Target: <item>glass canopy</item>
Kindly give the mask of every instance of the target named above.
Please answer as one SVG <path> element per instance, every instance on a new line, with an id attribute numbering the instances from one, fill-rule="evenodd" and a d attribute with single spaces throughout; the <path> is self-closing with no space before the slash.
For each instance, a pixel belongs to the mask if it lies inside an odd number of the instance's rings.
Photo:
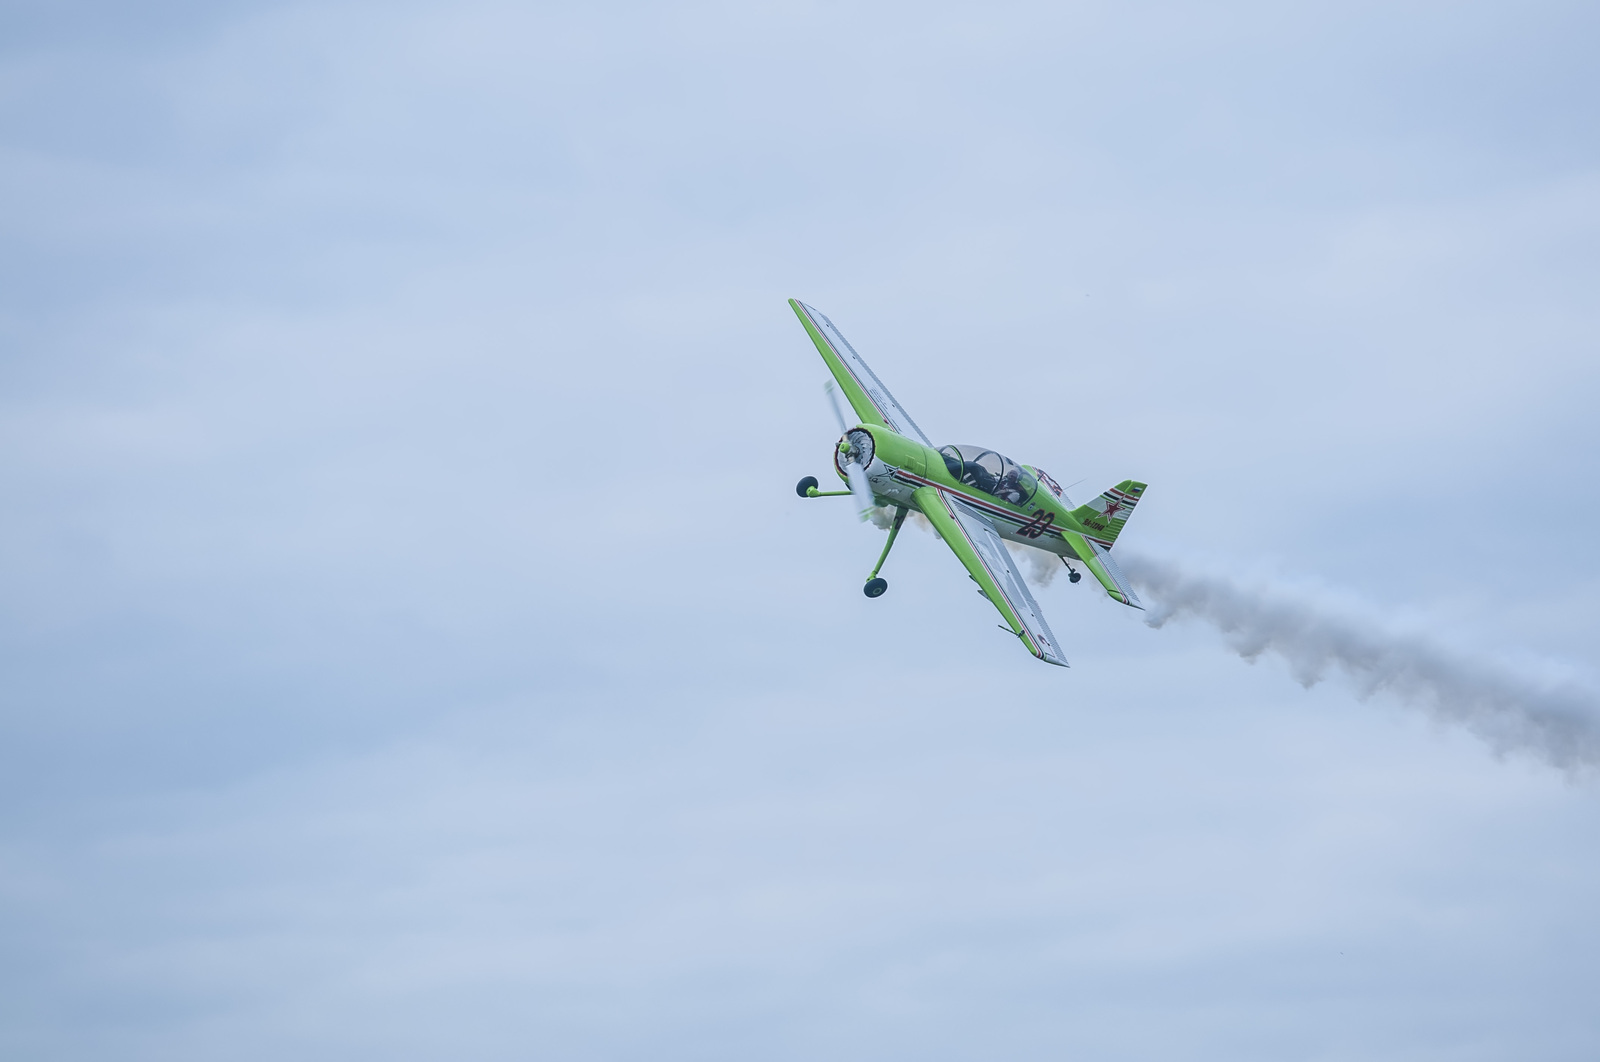
<path id="1" fill-rule="evenodd" d="M 1030 471 L 992 450 L 971 445 L 948 445 L 939 451 L 951 476 L 959 482 L 1018 506 L 1025 505 L 1037 490 L 1038 481 Z"/>

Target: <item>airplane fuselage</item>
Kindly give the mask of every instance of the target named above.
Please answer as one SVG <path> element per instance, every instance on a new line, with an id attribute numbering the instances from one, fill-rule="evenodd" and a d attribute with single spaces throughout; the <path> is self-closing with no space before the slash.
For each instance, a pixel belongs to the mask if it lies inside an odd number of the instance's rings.
<path id="1" fill-rule="evenodd" d="M 1072 515 L 1065 497 L 1050 478 L 1032 466 L 1018 466 L 1032 476 L 1037 487 L 1019 505 L 954 476 L 942 452 L 878 425 L 863 424 L 851 429 L 847 436 L 865 431 L 872 439 L 872 459 L 864 468 L 875 497 L 884 504 L 919 509 L 912 495 L 917 488 L 931 486 L 958 498 L 988 518 L 1002 537 L 1072 559 L 1083 559 L 1068 538 L 1070 534 L 1095 538 L 1093 529 L 1082 526 Z M 834 460 L 835 473 L 846 480 L 838 448 Z"/>

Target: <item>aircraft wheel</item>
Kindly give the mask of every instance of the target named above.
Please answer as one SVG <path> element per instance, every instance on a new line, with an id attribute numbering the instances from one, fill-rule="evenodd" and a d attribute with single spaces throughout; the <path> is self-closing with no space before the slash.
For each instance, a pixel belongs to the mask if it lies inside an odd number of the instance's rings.
<path id="1" fill-rule="evenodd" d="M 888 585 L 885 579 L 879 578 L 873 578 L 866 583 L 863 590 L 864 594 L 870 598 L 876 598 L 881 596 L 886 592 Z"/>
<path id="2" fill-rule="evenodd" d="M 1077 571 L 1073 571 L 1069 573 L 1069 582 L 1075 584 L 1079 582 L 1081 578 L 1081 573 Z"/>
<path id="3" fill-rule="evenodd" d="M 808 490 L 818 487 L 819 483 L 815 477 L 811 476 L 807 476 L 799 481 L 796 488 L 797 495 L 803 498 L 809 497 Z"/>

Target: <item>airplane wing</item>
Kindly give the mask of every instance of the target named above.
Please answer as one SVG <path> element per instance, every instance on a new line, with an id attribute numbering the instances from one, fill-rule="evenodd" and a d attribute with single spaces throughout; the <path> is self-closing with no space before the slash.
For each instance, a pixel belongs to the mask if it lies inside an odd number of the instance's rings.
<path id="1" fill-rule="evenodd" d="M 1109 552 L 1094 541 L 1076 532 L 1068 530 L 1063 532 L 1064 538 L 1079 558 L 1102 585 L 1113 599 L 1142 610 L 1143 606 L 1135 594 L 1129 581 Z"/>
<path id="2" fill-rule="evenodd" d="M 798 300 L 790 299 L 789 304 L 799 318 L 862 423 L 882 425 L 902 435 L 920 440 L 923 444 L 931 446 L 931 442 L 826 316 Z"/>
<path id="3" fill-rule="evenodd" d="M 971 507 L 932 487 L 921 487 L 912 495 L 919 508 L 962 562 L 983 593 L 999 611 L 1013 632 L 1036 657 L 1052 664 L 1067 666 L 1054 637 L 999 534 L 988 520 Z"/>

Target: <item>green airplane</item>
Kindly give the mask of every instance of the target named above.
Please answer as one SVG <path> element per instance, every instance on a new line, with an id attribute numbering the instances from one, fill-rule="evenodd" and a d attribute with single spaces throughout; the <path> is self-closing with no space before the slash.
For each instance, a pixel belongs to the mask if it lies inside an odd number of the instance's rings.
<path id="1" fill-rule="evenodd" d="M 920 512 L 963 564 L 981 592 L 999 611 L 1009 629 L 1035 657 L 1054 665 L 1068 664 L 1003 540 L 1009 540 L 1053 553 L 1067 564 L 1073 584 L 1081 579 L 1071 560 L 1083 564 L 1113 599 L 1136 608 L 1143 608 L 1110 551 L 1147 485 L 1125 480 L 1085 505 L 1074 506 L 1062 488 L 1040 468 L 1019 464 L 985 447 L 962 445 L 935 447 L 826 316 L 793 298 L 789 302 L 860 421 L 851 428 L 834 400 L 841 433 L 832 462 L 846 490 L 820 492 L 817 478 L 806 476 L 796 487 L 801 498 L 853 496 L 863 521 L 873 509 L 893 507 L 888 539 L 863 589 L 868 598 L 880 597 L 888 587 L 879 574 L 908 512 Z"/>

